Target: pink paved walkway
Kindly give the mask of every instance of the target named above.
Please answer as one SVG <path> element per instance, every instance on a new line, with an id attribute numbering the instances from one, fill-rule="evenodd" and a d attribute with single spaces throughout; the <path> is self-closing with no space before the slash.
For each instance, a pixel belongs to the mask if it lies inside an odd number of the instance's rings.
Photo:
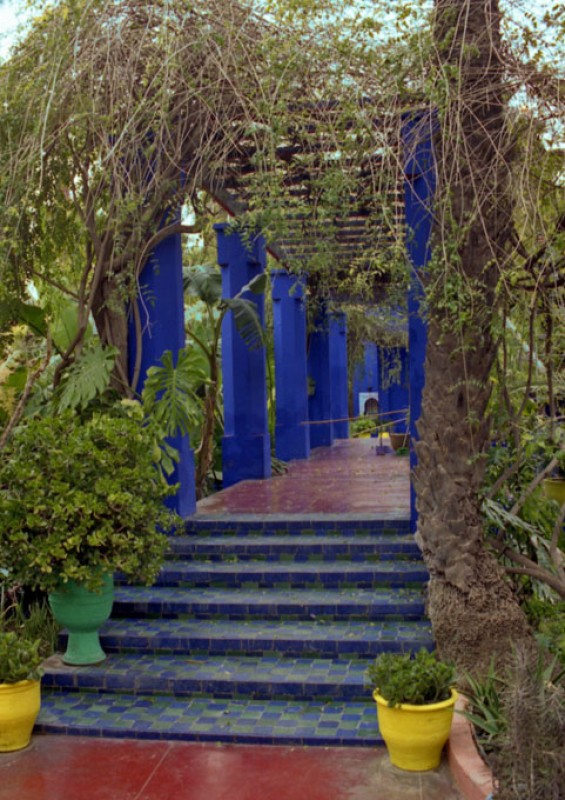
<path id="1" fill-rule="evenodd" d="M 446 766 L 428 773 L 406 773 L 392 767 L 384 748 L 314 748 L 203 744 L 170 742 L 149 742 L 89 739 L 81 737 L 35 736 L 30 747 L 18 753 L 0 754 L 0 800 L 459 800 L 460 796 L 454 786 Z"/>
<path id="2" fill-rule="evenodd" d="M 409 515 L 409 458 L 391 453 L 383 456 L 376 455 L 377 439 L 360 439 L 337 440 L 332 447 L 315 448 L 309 460 L 290 462 L 288 473 L 265 480 L 244 481 L 198 502 L 197 513 L 201 515 L 258 514 L 262 513 L 311 515 L 316 514 L 344 514 L 361 517 L 374 516 L 383 519 L 407 519 Z"/>

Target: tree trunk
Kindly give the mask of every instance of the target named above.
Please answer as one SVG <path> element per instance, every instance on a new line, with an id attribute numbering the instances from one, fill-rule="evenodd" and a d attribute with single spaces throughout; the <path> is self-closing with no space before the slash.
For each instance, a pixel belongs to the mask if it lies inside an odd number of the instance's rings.
<path id="1" fill-rule="evenodd" d="M 115 280 L 104 275 L 99 282 L 92 307 L 92 312 L 102 344 L 106 346 L 113 346 L 117 348 L 118 353 L 111 381 L 112 388 L 122 397 L 131 397 L 132 393 L 130 389 L 128 370 L 128 322 L 122 294 L 117 289 Z"/>
<path id="2" fill-rule="evenodd" d="M 531 638 L 527 622 L 496 559 L 484 548 L 480 493 L 490 429 L 486 417 L 490 391 L 489 378 L 497 347 L 491 330 L 496 310 L 496 287 L 505 265 L 506 244 L 511 230 L 510 165 L 512 146 L 506 125 L 503 71 L 500 59 L 500 12 L 497 0 L 436 0 L 434 36 L 437 62 L 440 128 L 436 141 L 438 180 L 433 255 L 426 286 L 429 320 L 425 386 L 419 430 L 418 463 L 414 476 L 419 517 L 418 535 L 430 572 L 429 613 L 439 651 L 465 668 L 477 669 L 487 665 L 491 656 L 509 654 L 513 643 Z"/>

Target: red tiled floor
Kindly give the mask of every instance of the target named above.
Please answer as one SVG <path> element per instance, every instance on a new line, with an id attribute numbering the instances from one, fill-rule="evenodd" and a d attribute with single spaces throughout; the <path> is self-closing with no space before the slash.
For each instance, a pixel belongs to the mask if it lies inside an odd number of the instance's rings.
<path id="1" fill-rule="evenodd" d="M 457 800 L 460 796 L 454 788 L 446 767 L 427 773 L 405 773 L 391 766 L 385 751 L 381 749 L 279 747 L 86 739 L 78 737 L 34 736 L 31 747 L 18 753 L 0 755 L 0 800 Z"/>
<path id="2" fill-rule="evenodd" d="M 290 462 L 288 473 L 267 480 L 245 481 L 200 501 L 197 507 L 197 514 L 255 514 L 263 512 L 273 514 L 287 513 L 302 514 L 316 513 L 337 514 L 368 514 L 395 519 L 406 519 L 409 515 L 409 459 L 391 454 L 377 457 L 375 447 L 378 440 L 372 439 L 337 440 L 332 447 L 315 448 L 309 460 Z"/>

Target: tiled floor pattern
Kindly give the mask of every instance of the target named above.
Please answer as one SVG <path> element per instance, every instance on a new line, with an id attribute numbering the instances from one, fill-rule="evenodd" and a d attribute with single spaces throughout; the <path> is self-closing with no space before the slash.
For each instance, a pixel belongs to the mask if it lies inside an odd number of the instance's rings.
<path id="1" fill-rule="evenodd" d="M 460 800 L 446 767 L 426 773 L 407 773 L 392 767 L 384 749 L 324 747 L 313 748 L 203 744 L 179 742 L 111 741 L 79 737 L 35 736 L 29 749 L 16 753 L 0 755 L 0 800 L 190 800 Z"/>
<path id="2" fill-rule="evenodd" d="M 187 523 L 185 535 L 173 539 L 170 556 L 155 587 L 148 588 L 117 585 L 115 613 L 103 630 L 102 643 L 109 655 L 105 664 L 91 668 L 70 668 L 53 661 L 47 672 L 39 730 L 115 737 L 193 739 L 210 741 L 371 745 L 379 741 L 374 704 L 363 687 L 363 674 L 370 659 L 383 650 L 409 650 L 432 646 L 429 625 L 423 616 L 426 573 L 410 533 L 407 516 L 408 480 L 406 460 L 392 456 L 377 457 L 368 440 L 315 451 L 312 461 L 292 464 L 288 475 L 264 481 L 240 484 L 200 503 L 198 514 Z M 293 514 L 284 512 L 287 499 L 293 497 Z M 316 498 L 327 497 L 323 508 Z"/>

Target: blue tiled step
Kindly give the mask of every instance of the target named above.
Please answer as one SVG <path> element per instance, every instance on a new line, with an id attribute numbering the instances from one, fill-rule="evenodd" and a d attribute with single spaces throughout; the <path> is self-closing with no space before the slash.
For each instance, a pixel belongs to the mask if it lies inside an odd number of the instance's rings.
<path id="1" fill-rule="evenodd" d="M 402 557 L 420 558 L 420 551 L 412 536 L 401 535 L 361 536 L 302 536 L 283 534 L 277 536 L 181 536 L 171 539 L 171 551 L 175 556 L 190 559 L 205 557 L 216 560 L 236 557 L 240 559 L 262 558 L 272 560 L 288 557 L 303 561 L 313 557 L 330 560 L 340 557 L 355 560 L 368 559 L 392 559 Z"/>
<path id="2" fill-rule="evenodd" d="M 260 655 L 283 655 L 289 657 L 354 657 L 371 658 L 385 650 L 398 652 L 433 646 L 429 623 L 424 621 L 404 622 L 349 622 L 261 621 L 145 619 L 112 619 L 102 628 L 101 639 L 105 652 L 141 651 L 145 653 L 175 653 L 189 656 L 197 654 L 218 655 L 237 654 Z"/>
<path id="3" fill-rule="evenodd" d="M 230 515 L 229 519 L 222 517 L 193 517 L 185 521 L 184 530 L 188 534 L 231 535 L 279 535 L 283 534 L 304 535 L 346 535 L 351 536 L 373 534 L 410 534 L 410 519 L 398 519 L 393 517 L 389 519 L 364 517 L 356 518 L 352 515 L 345 516 L 324 514 L 317 517 L 294 515 L 287 515 L 283 517 L 270 515 Z"/>
<path id="4" fill-rule="evenodd" d="M 365 687 L 365 672 L 370 660 L 290 659 L 251 657 L 221 657 L 201 656 L 191 657 L 142 655 L 138 654 L 111 654 L 103 664 L 86 667 L 66 667 L 56 656 L 48 660 L 42 683 L 43 687 L 77 691 L 81 689 L 138 694 L 170 694 L 176 697 L 183 696 L 205 695 L 219 698 L 247 696 L 251 699 L 287 699 L 368 701 L 371 692 Z"/>
<path id="5" fill-rule="evenodd" d="M 422 619 L 424 615 L 424 597 L 422 591 L 417 589 L 344 589 L 340 590 L 274 589 L 217 589 L 211 588 L 191 589 L 175 587 L 136 587 L 122 586 L 116 588 L 114 610 L 114 616 L 154 616 L 170 617 L 188 616 L 200 619 L 219 617 L 234 619 L 246 619 L 257 618 L 272 620 L 280 617 L 310 620 L 319 617 L 336 620 L 359 619 L 374 620 L 400 616 L 408 620 Z"/>
<path id="6" fill-rule="evenodd" d="M 267 587 L 285 584 L 298 588 L 314 585 L 335 588 L 346 588 L 353 585 L 359 588 L 368 588 L 380 585 L 399 587 L 412 583 L 425 583 L 428 579 L 428 572 L 421 561 L 388 561 L 372 563 L 366 562 L 359 564 L 351 562 L 292 562 L 288 563 L 262 562 L 229 563 L 219 562 L 211 564 L 179 561 L 166 563 L 158 576 L 156 586 L 238 586 L 252 585 Z"/>
<path id="7" fill-rule="evenodd" d="M 140 697 L 132 694 L 64 693 L 45 690 L 42 695 L 42 706 L 36 728 L 38 732 L 143 739 L 173 739 L 227 742 L 306 745 L 352 745 L 369 746 L 383 743 L 378 730 L 374 703 L 313 703 L 294 701 L 256 701 L 171 698 L 167 696 Z"/>

